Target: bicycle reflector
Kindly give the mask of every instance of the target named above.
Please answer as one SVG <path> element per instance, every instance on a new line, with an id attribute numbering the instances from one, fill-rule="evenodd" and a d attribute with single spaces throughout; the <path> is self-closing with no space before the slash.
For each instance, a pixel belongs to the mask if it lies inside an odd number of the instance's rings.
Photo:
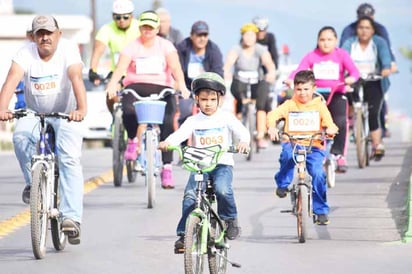
<path id="1" fill-rule="evenodd" d="M 298 154 L 300 155 L 296 155 L 296 162 L 300 163 L 305 161 L 305 155 Z"/>

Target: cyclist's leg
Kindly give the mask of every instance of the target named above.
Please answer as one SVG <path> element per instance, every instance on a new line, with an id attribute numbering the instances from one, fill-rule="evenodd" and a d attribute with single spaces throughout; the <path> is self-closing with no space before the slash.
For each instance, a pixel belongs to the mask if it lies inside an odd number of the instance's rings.
<path id="1" fill-rule="evenodd" d="M 294 168 L 295 164 L 292 157 L 293 157 L 292 152 L 292 147 L 290 143 L 282 143 L 282 150 L 279 157 L 280 167 L 279 171 L 275 174 L 274 178 L 276 184 L 279 189 L 287 189 L 287 188 L 292 181 L 293 179 L 294 172 Z"/>
<path id="2" fill-rule="evenodd" d="M 368 82 L 365 86 L 365 99 L 368 103 L 369 115 L 369 125 L 370 133 L 372 141 L 372 145 L 374 152 L 378 148 L 383 155 L 384 151 L 382 141 L 382 132 L 380 122 L 380 113 L 382 108 L 383 100 L 383 94 L 380 81 L 374 82 Z"/>
<path id="3" fill-rule="evenodd" d="M 313 212 L 318 215 L 321 214 L 329 214 L 329 206 L 327 203 L 327 195 L 326 176 L 322 166 L 323 166 L 323 160 L 325 156 L 325 151 L 319 148 L 313 147 L 312 149 L 312 153 L 307 154 L 307 165 L 308 173 L 312 176 L 313 196 Z"/>
<path id="4" fill-rule="evenodd" d="M 266 105 L 269 100 L 269 87 L 270 89 L 269 83 L 263 80 L 256 85 L 252 85 L 252 98 L 256 99 L 256 116 L 257 124 L 256 122 L 257 138 L 259 143 L 258 145 L 263 148 L 268 144 L 261 141 L 264 137 L 266 132 Z"/>
<path id="5" fill-rule="evenodd" d="M 233 78 L 231 86 L 231 92 L 236 101 L 236 106 L 235 113 L 240 120 L 242 112 L 243 109 L 242 100 L 245 96 L 246 90 L 246 84 L 245 84 L 234 78 Z"/>
<path id="6" fill-rule="evenodd" d="M 38 119 L 33 117 L 24 117 L 17 120 L 16 121 L 13 137 L 14 150 L 24 177 L 26 186 L 27 187 L 31 185 L 31 162 L 32 156 L 37 152 L 36 146 L 39 136 Z"/>
<path id="7" fill-rule="evenodd" d="M 335 136 L 333 144 L 330 153 L 336 155 L 337 157 L 338 171 L 342 172 L 346 172 L 347 168 L 347 164 L 345 159 L 347 151 L 348 131 L 348 107 L 347 98 L 344 94 L 340 93 L 335 93 L 331 99 L 328 108 L 330 111 L 333 118 L 334 123 L 338 126 L 339 130 L 338 134 Z"/>
<path id="8" fill-rule="evenodd" d="M 56 135 L 56 145 L 58 153 L 60 182 L 60 211 L 64 219 L 68 218 L 76 222 L 81 223 L 83 208 L 83 183 L 84 181 L 82 168 L 80 160 L 82 145 L 81 125 L 79 123 L 75 123 L 60 119 L 54 119 L 51 123 L 55 129 Z"/>
<path id="9" fill-rule="evenodd" d="M 220 217 L 224 220 L 237 219 L 237 209 L 234 195 L 232 186 L 233 176 L 233 167 L 226 165 L 218 165 L 211 173 L 210 175 L 213 181 L 215 191 L 217 200 L 218 209 L 218 213 Z"/>
<path id="10" fill-rule="evenodd" d="M 137 123 L 137 118 L 135 113 L 135 109 L 133 104 L 136 100 L 133 95 L 128 93 L 129 94 L 123 94 L 122 99 L 121 97 L 122 103 L 122 108 L 123 112 L 122 115 L 123 123 L 127 133 L 128 139 L 127 147 L 125 151 L 125 160 L 135 160 L 137 157 L 138 142 L 137 133 L 138 124 Z M 135 90 L 137 89 L 137 85 L 133 84 L 126 87 Z"/>
<path id="11" fill-rule="evenodd" d="M 186 220 L 190 213 L 193 209 L 195 204 L 196 198 L 196 190 L 197 184 L 195 180 L 194 179 L 194 173 L 191 173 L 188 181 L 186 185 L 183 199 L 182 204 L 182 215 L 178 223 L 176 230 L 177 235 L 180 236 L 185 234 L 185 228 Z"/>

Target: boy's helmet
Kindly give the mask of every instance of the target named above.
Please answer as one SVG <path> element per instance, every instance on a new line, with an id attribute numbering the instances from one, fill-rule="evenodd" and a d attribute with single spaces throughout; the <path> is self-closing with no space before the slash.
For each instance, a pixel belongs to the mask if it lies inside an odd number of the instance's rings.
<path id="1" fill-rule="evenodd" d="M 253 18 L 253 22 L 257 27 L 260 31 L 263 31 L 267 29 L 268 28 L 268 24 L 269 22 L 268 18 L 264 17 L 256 16 L 257 17 Z"/>
<path id="2" fill-rule="evenodd" d="M 201 74 L 192 81 L 191 85 L 191 89 L 195 96 L 196 95 L 197 95 L 200 90 L 203 89 L 210 89 L 216 91 L 222 95 L 223 96 L 224 96 L 226 92 L 226 88 L 224 79 L 219 75 L 217 73 L 211 72 L 206 72 Z"/>
<path id="3" fill-rule="evenodd" d="M 112 13 L 117 14 L 128 14 L 133 12 L 134 10 L 134 5 L 132 1 L 130 0 L 115 0 L 113 3 L 112 9 Z"/>
<path id="4" fill-rule="evenodd" d="M 368 3 L 364 3 L 360 5 L 359 6 L 357 10 L 357 14 L 358 18 L 360 17 L 367 16 L 369 17 L 374 15 L 375 11 L 372 5 Z"/>

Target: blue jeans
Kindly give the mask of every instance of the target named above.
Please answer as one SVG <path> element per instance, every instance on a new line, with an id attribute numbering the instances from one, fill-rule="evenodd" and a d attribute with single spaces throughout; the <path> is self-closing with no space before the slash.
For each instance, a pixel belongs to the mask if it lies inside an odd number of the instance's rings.
<path id="1" fill-rule="evenodd" d="M 237 210 L 232 187 L 233 171 L 233 167 L 228 165 L 217 165 L 217 167 L 211 172 L 205 174 L 206 178 L 211 179 L 215 190 L 217 202 L 217 213 L 222 220 L 232 220 L 237 218 Z M 182 203 L 182 216 L 177 227 L 177 235 L 184 235 L 186 220 L 189 215 L 194 208 L 196 200 L 196 192 L 197 184 L 194 178 L 195 173 L 191 173 L 186 187 Z"/>
<path id="2" fill-rule="evenodd" d="M 66 120 L 55 118 L 48 118 L 46 121 L 54 127 L 56 138 L 56 145 L 58 153 L 60 184 L 60 211 L 63 217 L 73 219 L 74 221 L 81 222 L 83 209 L 83 187 L 84 183 L 82 167 L 80 162 L 82 143 L 81 124 L 76 122 L 67 122 Z M 25 179 L 26 185 L 31 185 L 32 180 L 31 175 L 31 160 L 33 155 L 37 153 L 36 146 L 39 136 L 40 125 L 37 117 L 24 117 L 17 120 L 15 130 L 13 136 L 14 150 Z"/>
<path id="3" fill-rule="evenodd" d="M 325 151 L 316 147 L 312 147 L 312 152 L 307 155 L 307 160 L 306 164 L 308 172 L 312 176 L 313 196 L 313 210 L 315 214 L 329 214 L 329 207 L 327 203 L 327 198 L 326 175 L 323 168 L 323 163 L 325 156 Z M 294 169 L 295 164 L 292 157 L 292 147 L 290 143 L 282 143 L 282 151 L 279 158 L 280 166 L 279 171 L 275 174 L 274 178 L 278 188 L 287 188 L 290 183 L 293 181 Z"/>

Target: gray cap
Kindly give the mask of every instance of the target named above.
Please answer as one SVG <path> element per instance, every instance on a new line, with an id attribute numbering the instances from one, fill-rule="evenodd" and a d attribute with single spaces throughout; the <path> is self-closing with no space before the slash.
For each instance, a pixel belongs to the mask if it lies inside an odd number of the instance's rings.
<path id="1" fill-rule="evenodd" d="M 59 29 L 56 19 L 54 17 L 46 15 L 39 15 L 34 18 L 32 22 L 32 32 L 35 34 L 37 31 L 42 30 L 46 30 L 52 32 L 53 32 L 58 29 Z"/>

